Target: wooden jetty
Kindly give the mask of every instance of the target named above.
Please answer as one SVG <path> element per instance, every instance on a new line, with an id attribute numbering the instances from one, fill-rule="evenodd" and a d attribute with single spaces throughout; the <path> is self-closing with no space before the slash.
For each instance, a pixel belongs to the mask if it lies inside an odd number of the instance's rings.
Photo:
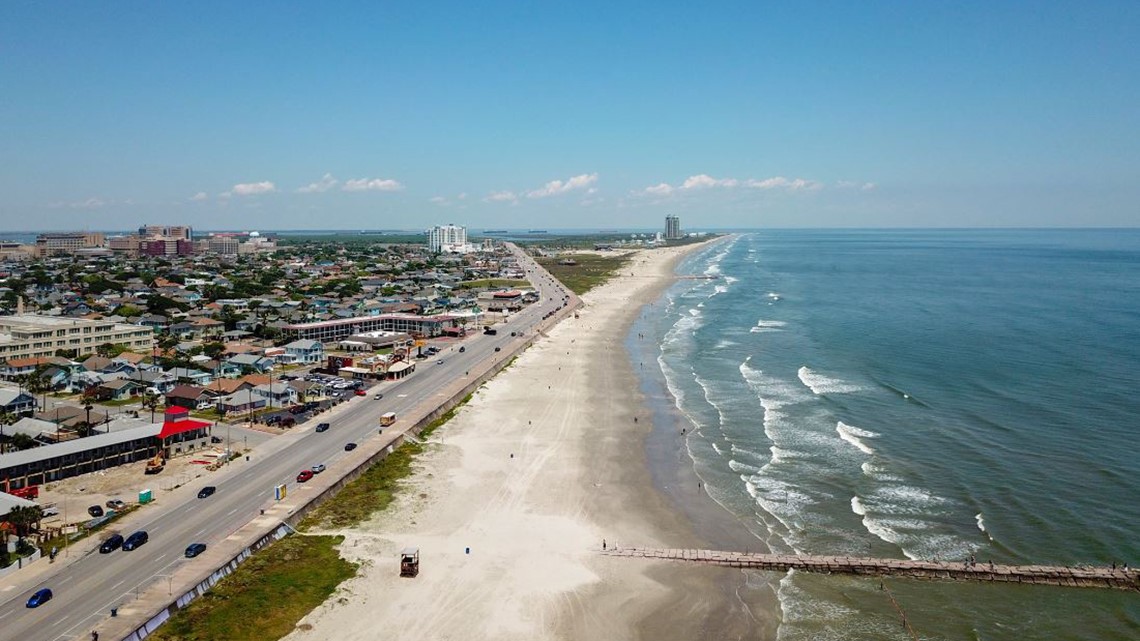
<path id="1" fill-rule="evenodd" d="M 892 576 L 939 580 L 956 580 L 1118 589 L 1140 591 L 1140 570 L 1118 567 L 1088 566 L 1006 565 L 1001 564 L 939 561 L 919 561 L 864 557 L 769 554 L 693 549 L 667 549 L 623 548 L 603 551 L 608 556 L 680 561 L 736 568 L 784 572 L 793 569 L 806 572 L 878 576 Z"/>

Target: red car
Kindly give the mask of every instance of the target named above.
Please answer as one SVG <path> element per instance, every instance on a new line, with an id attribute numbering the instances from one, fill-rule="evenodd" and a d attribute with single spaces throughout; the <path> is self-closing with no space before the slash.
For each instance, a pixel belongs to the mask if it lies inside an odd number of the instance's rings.
<path id="1" fill-rule="evenodd" d="M 367 392 L 365 390 L 361 389 L 356 389 L 354 393 L 357 396 L 366 396 Z"/>
<path id="2" fill-rule="evenodd" d="M 311 470 L 304 470 L 297 475 L 296 479 L 298 483 L 302 483 L 307 481 L 313 478 L 314 474 Z"/>

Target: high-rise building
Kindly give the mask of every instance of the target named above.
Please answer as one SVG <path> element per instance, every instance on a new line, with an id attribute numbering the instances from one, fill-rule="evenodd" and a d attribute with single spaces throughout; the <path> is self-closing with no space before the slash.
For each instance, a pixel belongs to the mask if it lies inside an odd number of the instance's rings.
<path id="1" fill-rule="evenodd" d="M 41 234 L 37 237 L 35 243 L 36 253 L 39 257 L 75 253 L 77 250 L 104 247 L 104 234 L 96 232 L 55 232 Z"/>
<path id="2" fill-rule="evenodd" d="M 438 225 L 425 231 L 427 238 L 429 251 L 436 252 L 465 253 L 468 249 L 466 227 L 451 224 L 446 225 Z"/>
<path id="3" fill-rule="evenodd" d="M 144 239 L 156 238 L 180 240 L 192 240 L 192 228 L 189 226 L 175 225 L 171 226 L 151 225 L 144 225 L 139 228 L 138 235 Z"/>
<path id="4" fill-rule="evenodd" d="M 667 215 L 665 219 L 665 240 L 676 240 L 682 238 L 679 216 L 674 215 Z"/>

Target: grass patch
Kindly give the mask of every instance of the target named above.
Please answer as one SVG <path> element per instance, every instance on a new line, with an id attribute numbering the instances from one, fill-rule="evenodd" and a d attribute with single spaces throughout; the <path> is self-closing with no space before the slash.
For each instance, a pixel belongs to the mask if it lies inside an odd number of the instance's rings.
<path id="1" fill-rule="evenodd" d="M 301 530 L 317 528 L 344 528 L 359 524 L 368 518 L 375 512 L 384 509 L 392 502 L 402 480 L 411 474 L 413 456 L 423 451 L 422 447 L 412 442 L 408 441 L 384 458 L 370 467 L 360 476 L 347 484 L 333 497 L 325 501 L 309 512 L 297 527 Z"/>
<path id="2" fill-rule="evenodd" d="M 582 294 L 602 284 L 614 275 L 630 260 L 628 255 L 615 256 L 586 254 L 576 254 L 557 258 L 536 258 L 538 262 L 557 279 L 578 295 Z M 576 263 L 572 265 L 559 264 L 566 258 L 572 259 Z"/>
<path id="3" fill-rule="evenodd" d="M 261 641 L 280 638 L 293 631 L 298 621 L 327 599 L 343 581 L 355 575 L 358 566 L 342 559 L 335 549 L 344 537 L 294 535 L 282 539 L 259 551 L 208 592 L 177 612 L 149 638 L 159 641 Z"/>

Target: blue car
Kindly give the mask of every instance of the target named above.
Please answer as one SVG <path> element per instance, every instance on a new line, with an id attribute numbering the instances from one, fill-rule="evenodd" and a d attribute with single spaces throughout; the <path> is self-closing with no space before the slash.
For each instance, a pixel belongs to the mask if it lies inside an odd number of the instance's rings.
<path id="1" fill-rule="evenodd" d="M 53 595 L 52 591 L 47 588 L 42 588 L 33 594 L 26 603 L 27 608 L 36 608 L 52 599 Z"/>

